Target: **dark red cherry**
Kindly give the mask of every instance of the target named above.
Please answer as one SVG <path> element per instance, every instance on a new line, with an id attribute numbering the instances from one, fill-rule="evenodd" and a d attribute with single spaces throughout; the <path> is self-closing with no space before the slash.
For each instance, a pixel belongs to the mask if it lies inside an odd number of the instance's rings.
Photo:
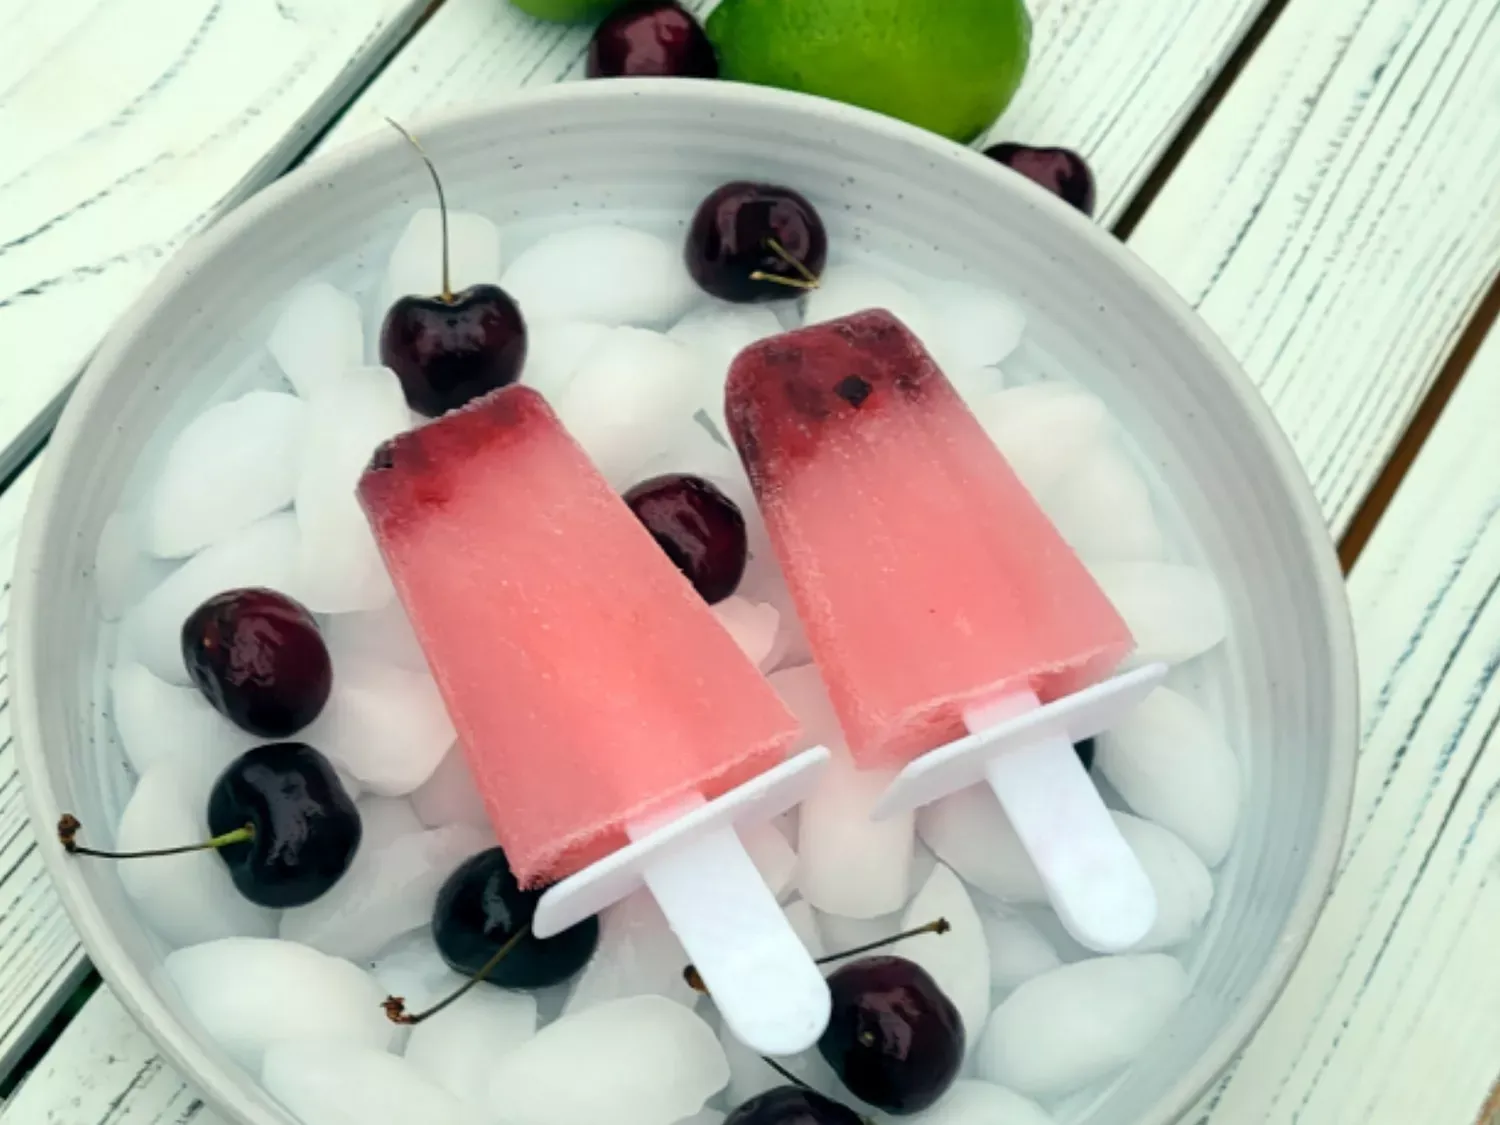
<path id="1" fill-rule="evenodd" d="M 931 1106 L 949 1089 L 958 1074 L 965 1052 L 965 1029 L 957 1009 L 928 973 L 913 962 L 897 956 L 867 957 L 841 967 L 827 979 L 832 995 L 832 1017 L 818 1045 L 820 1052 L 855 1097 L 892 1114 L 913 1114 Z"/>
<path id="2" fill-rule="evenodd" d="M 469 858 L 450 875 L 440 890 L 435 904 L 432 933 L 441 957 L 456 971 L 471 977 L 479 974 L 499 951 L 526 930 L 504 958 L 494 965 L 487 978 L 494 985 L 513 990 L 541 989 L 570 979 L 582 969 L 596 950 L 600 927 L 596 916 L 543 941 L 528 932 L 542 890 L 521 890 L 501 848 L 494 847 Z"/>
<path id="3" fill-rule="evenodd" d="M 815 286 L 827 262 L 828 242 L 825 227 L 814 206 L 798 192 L 777 185 L 739 181 L 723 185 L 703 200 L 694 216 L 686 241 L 685 260 L 692 277 L 707 293 L 728 301 L 747 303 L 786 299 Z"/>
<path id="4" fill-rule="evenodd" d="M 455 293 L 451 287 L 448 211 L 442 182 L 431 159 L 408 131 L 392 120 L 391 124 L 413 146 L 430 174 L 438 198 L 441 227 L 441 292 L 436 295 L 404 295 L 394 302 L 384 317 L 379 344 L 381 362 L 397 374 L 410 408 L 432 419 L 519 380 L 527 353 L 527 331 L 519 306 L 501 287 L 480 283 Z"/>
<path id="5" fill-rule="evenodd" d="M 743 576 L 748 558 L 746 524 L 738 507 L 710 482 L 694 476 L 673 474 L 654 478 L 636 485 L 625 494 L 625 502 L 708 604 L 715 604 L 733 594 Z"/>
<path id="6" fill-rule="evenodd" d="M 743 1103 L 725 1119 L 724 1125 L 865 1125 L 864 1120 L 851 1109 L 815 1091 L 795 1086 L 782 1086 L 765 1092 Z"/>
<path id="7" fill-rule="evenodd" d="M 675 77 L 718 78 L 719 68 L 715 51 L 705 32 L 694 16 L 673 0 L 637 0 L 610 14 L 596 30 L 589 47 L 586 72 L 588 77 Z"/>
<path id="8" fill-rule="evenodd" d="M 498 286 L 482 283 L 445 297 L 405 296 L 393 303 L 384 320 L 380 341 L 380 361 L 397 374 L 411 408 L 428 417 L 435 417 L 519 380 L 527 350 L 527 330 L 518 304 Z"/>
<path id="9" fill-rule="evenodd" d="M 218 848 L 239 893 L 256 904 L 277 909 L 301 906 L 316 900 L 338 882 L 351 864 L 362 840 L 362 823 L 356 807 L 326 756 L 302 743 L 276 743 L 253 748 L 234 761 L 217 780 L 210 795 L 207 813 L 209 829 L 217 838 L 249 824 L 254 832 L 251 839 Z"/>
<path id="10" fill-rule="evenodd" d="M 188 675 L 211 704 L 243 730 L 267 738 L 285 738 L 307 727 L 321 712 L 331 692 L 332 668 L 329 654 L 314 617 L 306 608 L 283 594 L 263 587 L 230 590 L 209 598 L 189 615 L 181 628 L 181 650 Z"/>
<path id="11" fill-rule="evenodd" d="M 1017 172 L 1057 195 L 1086 215 L 1093 216 L 1095 204 L 1095 181 L 1089 166 L 1080 155 L 1066 148 L 1054 147 L 1040 148 L 1007 141 L 985 149 L 984 154 Z"/>

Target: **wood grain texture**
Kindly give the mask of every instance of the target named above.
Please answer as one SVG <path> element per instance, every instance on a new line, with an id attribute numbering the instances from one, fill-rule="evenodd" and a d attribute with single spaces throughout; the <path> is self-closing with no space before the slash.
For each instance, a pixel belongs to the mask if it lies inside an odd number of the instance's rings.
<path id="1" fill-rule="evenodd" d="M 1086 153 L 1098 171 L 1100 216 L 1107 223 L 1121 212 L 1267 0 L 1033 0 L 1033 53 L 1028 75 L 1015 102 L 988 138 L 1072 146 Z M 449 0 L 365 93 L 328 138 L 336 144 L 382 126 L 386 115 L 408 122 L 436 110 L 503 95 L 522 88 L 582 78 L 589 29 L 543 24 L 496 0 Z M 687 6 L 700 13 L 708 13 L 719 0 L 689 0 Z"/>
<path id="2" fill-rule="evenodd" d="M 1258 383 L 1300 453 L 1335 533 L 1341 535 L 1500 264 L 1500 11 L 1491 0 L 1293 0 L 1132 235 L 1130 244 L 1205 316 Z"/>
<path id="3" fill-rule="evenodd" d="M 8 676 L 0 671 L 0 1075 L 8 1069 L 79 981 L 85 967 L 75 934 L 53 890 L 30 829 L 12 744 L 9 709 L 7 703 Z M 4 662 L 7 636 L 3 622 L 9 614 L 10 579 L 20 521 L 36 475 L 35 466 L 28 468 L 0 498 L 0 572 L 7 577 L 0 585 L 0 662 Z"/>
<path id="4" fill-rule="evenodd" d="M 0 479 L 22 462 L 52 423 L 66 390 L 108 326 L 176 248 L 208 222 L 281 172 L 392 50 L 426 5 L 421 0 L 8 0 L 0 4 L 0 252 L 0 352 L 8 368 L 0 381 Z"/>
<path id="5" fill-rule="evenodd" d="M 1500 484 L 1500 448 L 1493 431 L 1500 414 L 1500 331 L 1494 331 L 1459 388 L 1351 576 L 1349 590 L 1358 629 L 1365 739 L 1349 837 L 1338 884 L 1288 991 L 1227 1080 L 1187 1123 L 1198 1125 L 1459 1125 L 1478 1120 L 1500 1067 L 1500 959 L 1495 956 L 1495 934 L 1500 931 Z"/>

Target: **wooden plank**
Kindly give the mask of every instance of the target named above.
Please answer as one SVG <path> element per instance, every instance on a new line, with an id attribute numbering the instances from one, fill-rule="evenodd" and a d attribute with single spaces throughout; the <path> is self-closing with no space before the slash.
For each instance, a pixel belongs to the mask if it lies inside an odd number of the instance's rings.
<path id="1" fill-rule="evenodd" d="M 1500 17 L 1493 0 L 1297 0 L 1286 9 L 1134 232 L 1129 243 L 1201 312 L 1259 384 L 1304 461 L 1335 534 L 1342 534 L 1500 264 Z"/>
<path id="2" fill-rule="evenodd" d="M 9 711 L 4 702 L 9 679 L 0 672 L 0 967 L 0 1075 L 4 1074 L 79 981 L 85 967 L 76 936 L 57 899 L 39 854 L 29 824 L 12 745 Z M 0 587 L 0 666 L 4 661 L 8 636 L 3 624 L 9 610 L 10 576 L 22 514 L 36 477 L 36 464 L 27 468 L 0 498 L 0 572 L 8 577 Z"/>
<path id="3" fill-rule="evenodd" d="M 1074 147 L 1087 154 L 1098 170 L 1100 217 L 1109 222 L 1123 210 L 1265 3 L 1260 0 L 1032 0 L 1034 53 L 1028 76 L 1016 101 L 990 136 Z M 328 139 L 336 143 L 380 127 L 387 116 L 405 120 L 482 98 L 497 98 L 521 88 L 581 78 L 589 31 L 533 21 L 500 0 L 449 0 L 352 108 Z M 689 8 L 707 14 L 718 0 L 688 0 Z"/>
<path id="4" fill-rule="evenodd" d="M 8 476 L 51 426 L 66 390 L 104 331 L 175 249 L 204 225 L 283 170 L 392 51 L 426 6 L 423 0 L 9 0 L 0 1 L 0 154 L 0 351 L 10 371 L 0 382 L 0 480 Z"/>
<path id="5" fill-rule="evenodd" d="M 1500 1066 L 1500 959 L 1495 958 L 1495 934 L 1500 931 L 1500 566 L 1500 447 L 1492 434 L 1500 412 L 1500 330 L 1495 330 L 1470 369 L 1351 575 L 1349 588 L 1358 630 L 1366 734 L 1350 834 L 1338 886 L 1287 992 L 1228 1080 L 1189 1122 L 1195 1125 L 1406 1125 L 1459 1125 L 1477 1121 Z"/>

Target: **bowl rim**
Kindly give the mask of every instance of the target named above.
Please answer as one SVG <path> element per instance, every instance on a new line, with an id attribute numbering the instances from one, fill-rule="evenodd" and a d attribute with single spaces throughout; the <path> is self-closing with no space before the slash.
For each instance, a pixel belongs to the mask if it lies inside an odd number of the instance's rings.
<path id="1" fill-rule="evenodd" d="M 1193 1106 L 1243 1049 L 1286 987 L 1330 895 L 1351 811 L 1359 739 L 1356 647 L 1343 575 L 1319 505 L 1295 451 L 1258 390 L 1218 337 L 1176 291 L 1112 234 L 1055 197 L 977 151 L 892 118 L 811 95 L 727 82 L 674 78 L 568 82 L 513 93 L 498 99 L 413 117 L 428 140 L 557 103 L 579 108 L 629 96 L 639 99 L 642 114 L 653 106 L 762 110 L 811 119 L 924 150 L 935 158 L 967 162 L 970 172 L 988 177 L 996 192 L 1043 212 L 1144 290 L 1165 317 L 1209 356 L 1272 464 L 1296 525 L 1311 546 L 1315 565 L 1307 577 L 1317 590 L 1330 650 L 1332 686 L 1329 784 L 1302 886 L 1266 968 L 1242 997 L 1236 1013 L 1192 1065 L 1172 1082 L 1140 1125 L 1170 1125 Z M 59 808 L 43 749 L 37 647 L 46 616 L 36 592 L 58 515 L 62 465 L 80 454 L 80 437 L 106 385 L 119 375 L 126 346 L 165 298 L 237 236 L 274 215 L 284 204 L 355 167 L 389 158 L 406 144 L 394 131 L 372 130 L 369 134 L 319 154 L 258 192 L 187 242 L 114 322 L 78 382 L 52 436 L 30 501 L 16 553 L 8 662 L 18 763 L 32 824 L 49 824 Z M 169 1060 L 222 1113 L 254 1125 L 283 1125 L 278 1118 L 231 1095 L 243 1087 L 240 1078 L 207 1051 L 158 996 L 149 978 L 125 953 L 74 864 L 45 831 L 37 841 L 50 877 L 93 963 L 118 1000 Z"/>

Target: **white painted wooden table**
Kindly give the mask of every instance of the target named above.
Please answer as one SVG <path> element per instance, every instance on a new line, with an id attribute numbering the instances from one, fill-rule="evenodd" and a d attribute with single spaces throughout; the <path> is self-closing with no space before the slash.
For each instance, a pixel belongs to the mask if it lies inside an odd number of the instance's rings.
<path id="1" fill-rule="evenodd" d="M 1087 153 L 1100 175 L 1101 217 L 1197 307 L 1245 364 L 1287 430 L 1346 549 L 1363 678 L 1365 747 L 1341 879 L 1294 982 L 1250 1047 L 1186 1121 L 1193 1125 L 1473 1125 L 1494 1115 L 1500 1048 L 1500 458 L 1500 284 L 1500 6 L 1487 0 L 1038 0 L 1031 76 L 993 136 L 1070 145 Z M 36 459 L 73 377 L 107 324 L 181 241 L 290 165 L 329 124 L 331 145 L 379 123 L 580 75 L 585 33 L 531 22 L 499 0 L 445 0 L 414 33 L 425 0 L 0 0 L 0 508 L 0 574 L 7 574 Z M 44 876 L 21 805 L 0 678 L 0 1090 L 10 1091 L 0 1125 L 221 1125 L 163 1062 L 105 989 L 78 994 L 88 970 Z"/>

